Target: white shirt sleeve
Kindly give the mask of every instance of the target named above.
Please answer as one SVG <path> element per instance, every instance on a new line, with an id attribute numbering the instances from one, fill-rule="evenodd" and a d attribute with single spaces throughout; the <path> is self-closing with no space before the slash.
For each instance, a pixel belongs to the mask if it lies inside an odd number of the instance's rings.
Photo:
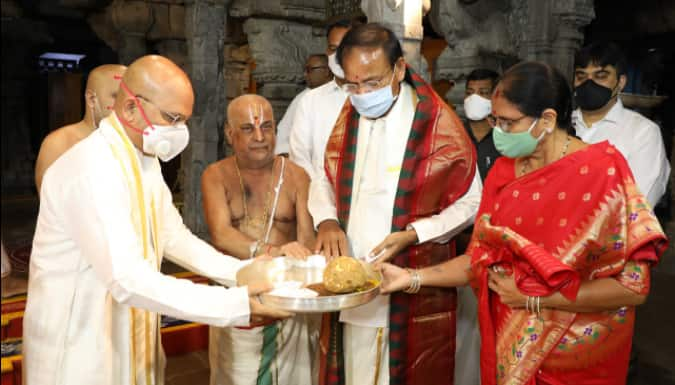
<path id="1" fill-rule="evenodd" d="M 277 132 L 275 150 L 275 154 L 288 154 L 290 150 L 289 142 L 290 138 L 290 134 L 294 126 L 295 114 L 299 102 L 306 93 L 307 89 L 305 89 L 292 100 L 286 111 L 277 126 Z"/>
<path id="2" fill-rule="evenodd" d="M 451 239 L 473 223 L 479 206 L 482 192 L 482 184 L 478 170 L 476 170 L 475 175 L 468 191 L 451 205 L 444 209 L 440 213 L 427 218 L 423 218 L 409 224 L 416 230 L 419 244 L 429 241 L 440 243 L 445 243 Z"/>
<path id="3" fill-rule="evenodd" d="M 162 234 L 161 238 L 164 242 L 164 254 L 167 258 L 191 271 L 214 280 L 226 286 L 236 286 L 236 274 L 239 269 L 250 262 L 241 260 L 219 252 L 213 247 L 196 236 L 185 226 L 178 211 L 172 202 L 172 197 L 167 185 L 162 181 L 164 207 L 162 207 L 163 213 Z"/>
<path id="4" fill-rule="evenodd" d="M 335 193 L 333 188 L 326 175 L 324 170 L 315 169 L 315 177 L 311 180 L 308 199 L 308 209 L 313 219 L 315 230 L 320 223 L 326 220 L 332 219 L 339 222 L 337 215 L 337 210 L 335 200 Z"/>
<path id="5" fill-rule="evenodd" d="M 250 312 L 248 295 L 246 287 L 228 289 L 218 286 L 203 285 L 165 275 L 157 270 L 155 257 L 144 259 L 140 237 L 136 233 L 129 214 L 131 210 L 128 191 L 118 179 L 103 177 L 75 182 L 65 188 L 61 207 L 67 215 L 63 215 L 65 227 L 81 252 L 82 257 L 90 264 L 95 273 L 117 302 L 182 319 L 219 326 L 242 326 L 248 324 Z M 168 250 L 177 251 L 176 245 L 169 245 Z M 227 263 L 226 258 L 222 256 L 221 263 Z M 200 252 L 198 247 L 190 252 Z M 176 218 L 167 218 L 169 222 Z"/>
<path id="6" fill-rule="evenodd" d="M 293 126 L 290 131 L 289 146 L 290 147 L 289 158 L 291 160 L 304 169 L 313 181 L 315 177 L 315 172 L 312 161 L 312 149 L 314 132 L 308 119 L 310 113 L 307 109 L 308 98 L 302 98 L 298 103 L 293 119 Z"/>
<path id="7" fill-rule="evenodd" d="M 652 207 L 654 207 L 665 193 L 670 173 L 670 165 L 667 159 L 660 129 L 656 124 L 644 118 L 642 123 L 650 125 L 649 129 L 642 130 L 645 134 L 631 139 L 641 143 L 631 146 L 635 151 L 626 155 L 626 159 L 632 171 L 637 185 L 640 190 L 645 196 Z"/>

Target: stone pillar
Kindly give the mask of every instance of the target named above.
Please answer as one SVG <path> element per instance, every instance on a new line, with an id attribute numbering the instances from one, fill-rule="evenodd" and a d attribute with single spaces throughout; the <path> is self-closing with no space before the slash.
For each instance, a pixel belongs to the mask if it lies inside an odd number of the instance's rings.
<path id="1" fill-rule="evenodd" d="M 311 54 L 325 52 L 325 32 L 324 28 L 312 27 L 325 21 L 326 0 L 272 0 L 266 1 L 234 0 L 230 9 L 230 16 L 244 19 L 243 30 L 247 37 L 250 54 L 256 64 L 253 74 L 257 87 L 256 92 L 270 100 L 273 107 L 275 118 L 280 120 L 291 101 L 302 89 L 303 73 L 305 60 Z"/>
<path id="2" fill-rule="evenodd" d="M 147 3 L 143 1 L 135 1 L 115 0 L 110 8 L 111 16 L 113 25 L 119 33 L 118 48 L 119 63 L 127 65 L 147 53 L 146 38 L 146 34 L 152 26 L 154 20 L 151 6 Z"/>
<path id="3" fill-rule="evenodd" d="M 422 19 L 425 12 L 430 8 L 430 0 L 362 0 L 361 5 L 363 11 L 366 15 L 369 22 L 377 22 L 391 29 L 397 36 L 400 40 L 406 62 L 412 66 L 417 72 L 423 76 L 427 76 L 427 64 L 421 54 L 421 42 L 423 38 L 423 32 Z"/>
<path id="4" fill-rule="evenodd" d="M 555 64 L 571 82 L 573 80 L 574 64 L 574 58 L 576 51 L 583 45 L 584 35 L 581 29 L 589 24 L 595 16 L 593 5 L 593 0 L 583 0 L 579 1 L 558 1 L 554 3 L 553 20 L 558 20 L 558 24 L 557 33 L 552 44 L 553 51 L 552 52 L 551 62 Z"/>
<path id="5" fill-rule="evenodd" d="M 191 0 L 185 2 L 185 27 L 187 47 L 187 63 L 189 74 L 195 93 L 195 103 L 190 125 L 191 141 L 181 157 L 181 169 L 183 184 L 183 203 L 182 214 L 184 222 L 194 233 L 203 238 L 207 236 L 207 229 L 203 216 L 200 181 L 203 170 L 209 164 L 217 160 L 219 130 L 222 129 L 224 118 L 225 87 L 222 69 L 222 53 L 226 22 L 226 12 L 227 0 Z"/>
<path id="6" fill-rule="evenodd" d="M 189 71 L 187 57 L 187 45 L 185 41 L 185 22 L 186 18 L 184 6 L 179 4 L 151 3 L 154 22 L 151 29 L 147 33 L 147 39 L 154 43 L 154 47 L 160 55 L 167 57 L 186 71 Z"/>
<path id="7" fill-rule="evenodd" d="M 257 83 L 257 93 L 267 98 L 273 106 L 275 119 L 280 120 L 291 100 L 302 90 L 303 72 L 305 60 L 310 54 L 325 52 L 325 36 L 322 29 L 314 28 L 310 25 L 297 23 L 286 20 L 281 20 L 261 18 L 249 18 L 244 24 L 244 31 L 248 37 L 250 53 L 256 64 L 253 76 Z"/>
<path id="8" fill-rule="evenodd" d="M 534 60 L 543 61 L 557 67 L 568 77 L 572 74 L 574 52 L 578 49 L 583 39 L 581 29 L 594 18 L 593 0 L 439 0 L 432 3 L 431 21 L 435 30 L 443 35 L 449 47 L 440 55 L 435 67 L 435 80 L 445 79 L 456 83 L 448 97 L 454 103 L 458 105 L 462 103 L 465 76 L 472 70 L 479 67 L 492 69 L 502 72 L 519 60 Z"/>

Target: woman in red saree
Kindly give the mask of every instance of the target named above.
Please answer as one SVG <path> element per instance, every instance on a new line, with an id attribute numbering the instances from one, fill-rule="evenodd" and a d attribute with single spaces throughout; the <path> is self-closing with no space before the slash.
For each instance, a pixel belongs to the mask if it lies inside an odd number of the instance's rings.
<path id="1" fill-rule="evenodd" d="M 388 292 L 425 286 L 458 286 L 471 284 L 478 298 L 481 339 L 481 384 L 579 384 L 625 384 L 636 306 L 643 303 L 649 290 L 650 270 L 665 249 L 667 241 L 645 198 L 637 189 L 628 165 L 620 153 L 607 142 L 588 145 L 571 136 L 567 131 L 571 125 L 571 92 L 564 77 L 556 70 L 544 63 L 526 62 L 515 66 L 505 73 L 492 98 L 495 144 L 504 156 L 495 163 L 486 180 L 471 242 L 466 254 L 439 265 L 419 270 L 406 270 L 387 264 L 381 265 L 385 278 L 383 289 Z"/>

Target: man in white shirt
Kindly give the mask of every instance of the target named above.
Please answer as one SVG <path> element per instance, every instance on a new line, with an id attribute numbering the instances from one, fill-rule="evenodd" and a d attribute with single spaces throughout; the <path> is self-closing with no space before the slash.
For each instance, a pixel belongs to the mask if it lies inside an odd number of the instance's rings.
<path id="1" fill-rule="evenodd" d="M 337 52 L 338 60 L 345 71 L 344 91 L 350 94 L 338 117 L 325 149 L 325 164 L 316 169 L 310 188 L 309 208 L 319 231 L 317 238 L 318 248 L 327 256 L 350 255 L 362 258 L 368 256 L 383 261 L 390 260 L 401 266 L 419 267 L 454 256 L 454 242 L 447 242 L 472 222 L 480 201 L 481 183 L 477 170 L 475 150 L 458 117 L 422 79 L 405 64 L 400 44 L 394 33 L 377 23 L 354 27 L 346 34 Z M 322 375 L 329 385 L 343 380 L 347 385 L 366 384 L 452 384 L 454 375 L 455 307 L 455 290 L 378 297 L 368 304 L 341 312 L 338 320 L 334 317 L 328 341 L 333 341 L 325 350 Z"/>
<path id="2" fill-rule="evenodd" d="M 298 103 L 293 120 L 293 124 L 290 134 L 290 159 L 306 170 L 310 177 L 314 178 L 314 169 L 323 167 L 323 152 L 328 138 L 338 115 L 348 95 L 340 87 L 343 81 L 344 73 L 337 63 L 335 53 L 343 37 L 358 22 L 346 20 L 340 20 L 327 27 L 327 44 L 326 53 L 330 70 L 334 76 L 333 80 L 307 92 Z"/>
<path id="3" fill-rule="evenodd" d="M 578 136 L 584 141 L 590 143 L 602 142 L 606 140 L 618 148 L 629 164 L 637 185 L 652 206 L 656 205 L 664 194 L 669 180 L 670 169 L 660 129 L 655 123 L 642 115 L 623 106 L 619 94 L 626 85 L 626 59 L 618 46 L 612 43 L 596 43 L 583 48 L 575 55 L 575 73 L 574 78 L 575 100 L 578 107 L 573 113 L 573 122 Z"/>
<path id="4" fill-rule="evenodd" d="M 24 383 L 29 385 L 140 384 L 163 384 L 164 356 L 160 341 L 158 313 L 219 326 L 248 325 L 251 314 L 287 316 L 264 307 L 248 296 L 260 292 L 261 288 L 206 286 L 164 275 L 159 271 L 163 255 L 191 270 L 228 285 L 235 284 L 235 274 L 243 262 L 220 253 L 189 232 L 173 204 L 171 193 L 163 180 L 158 159 L 168 161 L 185 149 L 189 136 L 185 122 L 192 114 L 194 95 L 187 75 L 171 61 L 160 56 L 145 56 L 131 64 L 120 83 L 112 114 L 102 121 L 99 128 L 56 160 L 44 173 L 39 213 L 30 262 L 28 296 L 23 327 L 24 365 Z"/>
<path id="5" fill-rule="evenodd" d="M 324 54 L 313 54 L 308 57 L 305 64 L 304 72 L 305 82 L 307 87 L 294 98 L 288 107 L 283 117 L 277 126 L 277 133 L 275 154 L 280 155 L 285 155 L 289 154 L 289 148 L 290 132 L 294 124 L 293 120 L 296 112 L 298 103 L 301 99 L 309 90 L 314 89 L 332 80 L 332 74 L 328 66 L 328 57 Z"/>

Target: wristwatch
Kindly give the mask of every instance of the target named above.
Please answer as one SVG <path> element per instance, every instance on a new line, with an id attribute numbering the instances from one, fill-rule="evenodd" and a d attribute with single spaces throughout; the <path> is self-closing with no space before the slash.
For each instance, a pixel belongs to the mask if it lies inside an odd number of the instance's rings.
<path id="1" fill-rule="evenodd" d="M 256 240 L 249 245 L 249 258 L 254 258 L 256 255 L 256 253 L 260 244 L 260 240 Z"/>
<path id="2" fill-rule="evenodd" d="M 419 237 L 418 237 L 416 229 L 413 227 L 411 223 L 410 223 L 406 225 L 405 230 L 408 231 L 414 231 L 415 233 L 416 239 L 414 243 L 418 243 L 419 241 Z"/>

